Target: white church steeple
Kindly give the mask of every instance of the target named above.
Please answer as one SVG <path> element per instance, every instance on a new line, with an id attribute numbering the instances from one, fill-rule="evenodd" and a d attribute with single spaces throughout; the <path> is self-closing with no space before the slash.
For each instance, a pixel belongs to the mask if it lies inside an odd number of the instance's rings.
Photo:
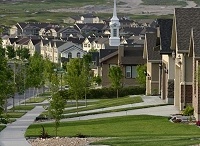
<path id="1" fill-rule="evenodd" d="M 120 26 L 119 19 L 117 17 L 116 4 L 116 0 L 114 0 L 114 3 L 113 16 L 111 19 L 111 21 L 109 25 L 110 27 L 110 32 L 111 32 L 109 40 L 109 45 L 112 46 L 119 46 L 120 44 L 119 30 Z"/>

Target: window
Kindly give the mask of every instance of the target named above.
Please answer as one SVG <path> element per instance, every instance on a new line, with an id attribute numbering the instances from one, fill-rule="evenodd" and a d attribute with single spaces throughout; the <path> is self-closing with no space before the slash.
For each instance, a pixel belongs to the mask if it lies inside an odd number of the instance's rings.
<path id="1" fill-rule="evenodd" d="M 126 66 L 126 78 L 131 78 L 131 66 Z"/>
<path id="2" fill-rule="evenodd" d="M 77 58 L 80 58 L 80 52 L 77 53 Z"/>
<path id="3" fill-rule="evenodd" d="M 68 54 L 68 58 L 72 58 L 72 53 L 70 51 Z"/>
<path id="4" fill-rule="evenodd" d="M 126 66 L 125 70 L 126 74 L 126 78 L 136 78 L 137 76 L 137 71 L 136 66 Z"/>
<path id="5" fill-rule="evenodd" d="M 109 64 L 109 68 L 113 67 L 114 66 L 118 66 L 115 64 Z"/>
<path id="6" fill-rule="evenodd" d="M 113 37 L 117 37 L 117 29 L 113 29 Z"/>
<path id="7" fill-rule="evenodd" d="M 88 44 L 89 49 L 90 48 L 90 44 Z"/>
<path id="8" fill-rule="evenodd" d="M 84 44 L 84 47 L 87 47 L 87 44 Z"/>

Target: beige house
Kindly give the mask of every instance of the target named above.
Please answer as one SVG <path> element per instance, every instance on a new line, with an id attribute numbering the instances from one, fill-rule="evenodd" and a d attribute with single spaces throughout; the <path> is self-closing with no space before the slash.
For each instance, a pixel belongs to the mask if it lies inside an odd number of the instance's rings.
<path id="1" fill-rule="evenodd" d="M 149 95 L 156 95 L 160 94 L 159 89 L 160 89 L 159 82 L 162 73 L 161 70 L 161 56 L 159 50 L 154 46 L 156 46 L 157 34 L 155 33 L 147 33 L 145 36 L 144 49 L 143 56 L 146 60 L 147 58 L 147 63 L 146 80 L 146 94 Z"/>

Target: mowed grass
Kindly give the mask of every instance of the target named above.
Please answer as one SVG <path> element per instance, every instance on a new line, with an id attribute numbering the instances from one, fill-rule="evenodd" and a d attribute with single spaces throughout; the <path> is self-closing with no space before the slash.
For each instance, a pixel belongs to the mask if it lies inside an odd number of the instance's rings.
<path id="1" fill-rule="evenodd" d="M 32 105 L 18 105 L 20 106 L 16 106 L 15 105 L 14 110 L 31 110 L 36 106 Z M 9 110 L 13 110 L 13 108 L 12 108 Z"/>
<path id="2" fill-rule="evenodd" d="M 139 146 L 143 145 L 148 146 L 180 146 L 200 143 L 200 130 L 197 126 L 184 124 L 173 123 L 169 122 L 166 117 L 154 116 L 141 115 L 139 116 L 127 116 L 119 117 L 107 118 L 92 120 L 82 121 L 64 122 L 60 124 L 60 128 L 58 130 L 58 136 L 67 136 L 72 137 L 78 135 L 76 134 L 81 134 L 90 137 L 109 137 L 110 139 L 105 140 L 101 142 L 98 142 L 98 144 L 103 144 L 115 146 Z M 32 124 L 25 133 L 26 137 L 32 137 L 39 136 L 41 131 L 41 124 Z M 54 123 L 47 124 L 42 124 L 45 128 L 45 129 L 51 136 L 55 136 L 55 132 Z"/>
<path id="3" fill-rule="evenodd" d="M 184 1 L 176 0 L 141 0 L 144 2 L 141 4 L 146 5 L 168 5 L 166 6 L 172 5 L 176 5 L 185 6 L 188 4 Z"/>
<path id="4" fill-rule="evenodd" d="M 10 118 L 19 118 L 23 116 L 26 112 L 17 111 L 15 112 L 10 111 L 8 112 L 3 114 L 4 116 L 8 116 Z"/>
<path id="5" fill-rule="evenodd" d="M 26 103 L 40 103 L 49 98 L 47 97 L 34 97 L 36 98 L 31 98 L 26 101 Z M 22 103 L 25 104 L 25 102 Z"/>
<path id="6" fill-rule="evenodd" d="M 1 131 L 7 126 L 4 125 L 0 125 L 0 131 Z"/>
<path id="7" fill-rule="evenodd" d="M 143 102 L 142 98 L 139 96 L 135 97 L 121 97 L 113 99 L 98 99 L 100 100 L 96 99 L 99 101 L 88 103 L 88 106 L 86 107 L 82 107 L 78 108 L 78 112 L 91 110 L 103 108 L 107 108 L 110 107 L 123 105 L 130 104 L 138 103 Z M 77 112 L 77 109 L 75 108 L 76 109 L 64 110 L 64 114 L 73 113 Z M 46 111 L 41 114 L 48 114 L 48 112 Z M 72 107 L 72 105 L 69 106 Z M 75 107 L 75 104 L 74 105 Z"/>

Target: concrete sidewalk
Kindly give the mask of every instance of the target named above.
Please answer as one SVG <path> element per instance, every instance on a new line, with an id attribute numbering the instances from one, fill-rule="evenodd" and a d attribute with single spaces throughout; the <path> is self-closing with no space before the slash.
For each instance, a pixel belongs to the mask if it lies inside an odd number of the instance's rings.
<path id="1" fill-rule="evenodd" d="M 93 110 L 83 111 L 79 112 L 79 114 L 83 114 L 97 112 L 112 110 L 118 109 L 129 108 L 134 107 L 138 107 L 152 105 L 158 105 L 167 104 L 157 96 L 142 96 L 142 98 L 143 102 L 130 104 L 123 105 L 119 106 L 115 106 L 106 108 L 95 109 Z M 137 97 L 139 96 L 131 95 L 130 97 L 132 98 Z M 68 114 L 63 114 L 66 115 L 72 115 L 75 113 L 70 113 Z M 70 109 L 74 109 L 77 107 L 74 107 Z M 83 107 L 85 106 L 81 106 L 79 108 Z"/>
<path id="2" fill-rule="evenodd" d="M 10 124 L 7 124 L 7 126 L 4 130 L 0 132 L 0 146 L 31 146 L 26 140 L 24 136 L 25 132 L 29 125 L 31 125 L 34 121 L 36 117 L 40 115 L 44 110 L 45 109 L 41 106 L 37 106 L 32 110 L 27 112 L 25 115 L 18 119 L 14 122 Z"/>

